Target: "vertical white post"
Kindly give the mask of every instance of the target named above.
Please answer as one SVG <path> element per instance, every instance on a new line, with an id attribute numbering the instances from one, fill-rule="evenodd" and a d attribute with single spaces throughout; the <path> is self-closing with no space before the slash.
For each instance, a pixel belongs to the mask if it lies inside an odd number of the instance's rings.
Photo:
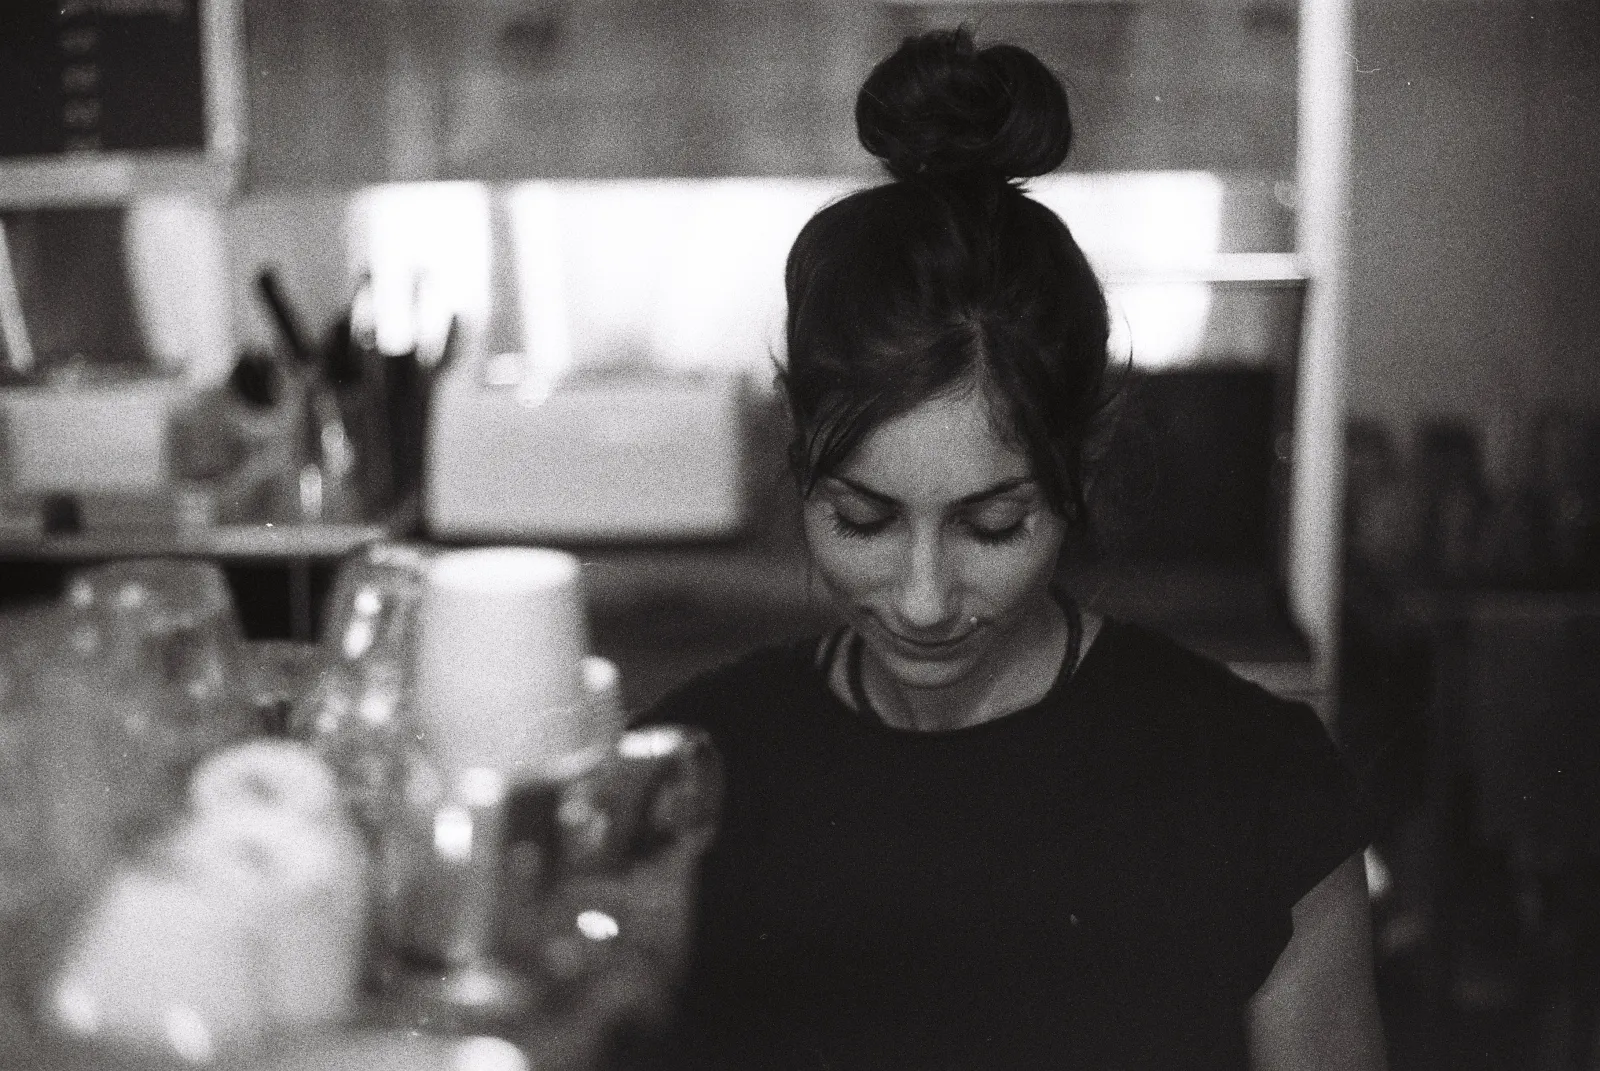
<path id="1" fill-rule="evenodd" d="M 1353 23 L 1354 0 L 1300 0 L 1297 247 L 1311 278 L 1303 337 L 1295 419 L 1294 472 L 1290 503 L 1289 594 L 1291 611 L 1314 645 L 1319 687 L 1333 709 L 1341 585 L 1344 400 L 1347 338 L 1351 141 L 1354 56 Z"/>
<path id="2" fill-rule="evenodd" d="M 246 72 L 243 0 L 204 0 L 198 10 L 201 21 L 202 45 L 202 70 L 206 88 L 206 150 L 216 161 L 220 174 L 216 177 L 215 188 L 224 194 L 234 189 L 242 171 L 247 121 L 245 91 Z"/>
<path id="3" fill-rule="evenodd" d="M 126 206 L 123 224 L 124 260 L 136 318 L 147 352 L 163 368 L 182 372 L 192 385 L 209 386 L 225 382 L 234 364 L 234 338 L 228 289 L 229 267 L 229 238 L 225 206 L 220 200 L 181 193 L 135 197 Z"/>
<path id="4" fill-rule="evenodd" d="M 12 370 L 25 373 L 33 369 L 34 355 L 24 316 L 14 263 L 9 250 L 4 219 L 0 216 L 0 340 L 4 346 L 6 362 Z"/>

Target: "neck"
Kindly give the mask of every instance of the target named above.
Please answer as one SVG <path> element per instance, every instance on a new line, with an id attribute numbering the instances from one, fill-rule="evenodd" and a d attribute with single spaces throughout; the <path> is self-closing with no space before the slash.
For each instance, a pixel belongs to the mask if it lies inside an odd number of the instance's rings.
<path id="1" fill-rule="evenodd" d="M 1042 699 L 1055 682 L 1067 653 L 1068 629 L 1064 613 L 1053 597 L 1045 595 L 1004 635 L 996 637 L 989 656 L 962 679 L 940 688 L 916 688 L 896 682 L 878 663 L 869 646 L 863 651 L 862 678 L 867 697 L 877 715 L 892 727 L 925 731 L 946 731 L 974 726 L 1024 708 Z"/>

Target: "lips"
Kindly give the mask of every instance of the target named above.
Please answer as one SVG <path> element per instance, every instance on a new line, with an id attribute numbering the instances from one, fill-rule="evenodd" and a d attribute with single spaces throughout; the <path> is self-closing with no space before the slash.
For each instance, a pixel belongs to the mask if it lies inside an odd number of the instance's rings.
<path id="1" fill-rule="evenodd" d="M 878 628 L 898 653 L 911 659 L 932 661 L 947 658 L 959 651 L 982 627 L 978 626 L 955 636 L 936 638 L 924 638 L 908 636 L 880 623 Z"/>

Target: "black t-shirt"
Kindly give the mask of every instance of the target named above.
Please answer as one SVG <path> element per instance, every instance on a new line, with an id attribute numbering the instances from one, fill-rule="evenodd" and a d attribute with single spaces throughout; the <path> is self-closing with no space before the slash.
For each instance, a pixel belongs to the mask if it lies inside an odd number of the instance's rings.
<path id="1" fill-rule="evenodd" d="M 996 720 L 945 733 L 896 730 L 855 712 L 831 694 L 812 641 L 763 650 L 684 686 L 656 707 L 649 719 L 705 726 L 721 749 L 728 775 L 723 825 L 703 869 L 698 938 L 685 1001 L 685 1034 L 710 1065 L 743 1068 L 1242 1069 L 1247 1065 L 1243 1009 L 1291 937 L 1291 906 L 1366 841 L 1366 822 L 1340 754 L 1309 707 L 1283 701 L 1149 630 L 1108 621 L 1074 675 L 1064 675 L 1038 704 Z"/>

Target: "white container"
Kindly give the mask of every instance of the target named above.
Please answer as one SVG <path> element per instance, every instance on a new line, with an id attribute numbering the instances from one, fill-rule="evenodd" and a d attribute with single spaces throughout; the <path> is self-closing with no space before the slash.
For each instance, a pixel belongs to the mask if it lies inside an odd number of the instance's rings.
<path id="1" fill-rule="evenodd" d="M 470 769 L 492 769 L 512 779 L 561 777 L 598 759 L 621 730 L 614 704 L 593 701 L 585 679 L 588 634 L 577 559 L 566 553 L 534 548 L 488 548 L 443 553 L 429 565 L 416 638 L 415 712 L 421 743 L 445 774 L 456 775 Z"/>
<path id="2" fill-rule="evenodd" d="M 561 382 L 547 393 L 531 391 L 514 374 L 501 383 L 464 361 L 436 386 L 428 440 L 425 504 L 427 526 L 434 536 L 588 543 L 725 537 L 738 531 L 746 519 L 746 397 L 741 379 L 725 376 L 659 376 L 587 382 Z"/>
<path id="3" fill-rule="evenodd" d="M 70 387 L 28 387 L 0 390 L 0 420 L 3 424 L 11 490 L 21 493 L 146 493 L 163 488 L 169 480 L 168 422 L 174 410 L 192 394 L 192 388 L 180 380 L 151 378 L 104 384 L 86 384 Z"/>
<path id="4" fill-rule="evenodd" d="M 208 895 L 177 877 L 130 869 L 113 876 L 82 921 L 44 995 L 43 1016 L 54 1030 L 111 1048 L 138 1050 L 200 1066 L 254 1047 L 268 1029 L 268 1011 L 253 928 L 235 906 Z"/>

